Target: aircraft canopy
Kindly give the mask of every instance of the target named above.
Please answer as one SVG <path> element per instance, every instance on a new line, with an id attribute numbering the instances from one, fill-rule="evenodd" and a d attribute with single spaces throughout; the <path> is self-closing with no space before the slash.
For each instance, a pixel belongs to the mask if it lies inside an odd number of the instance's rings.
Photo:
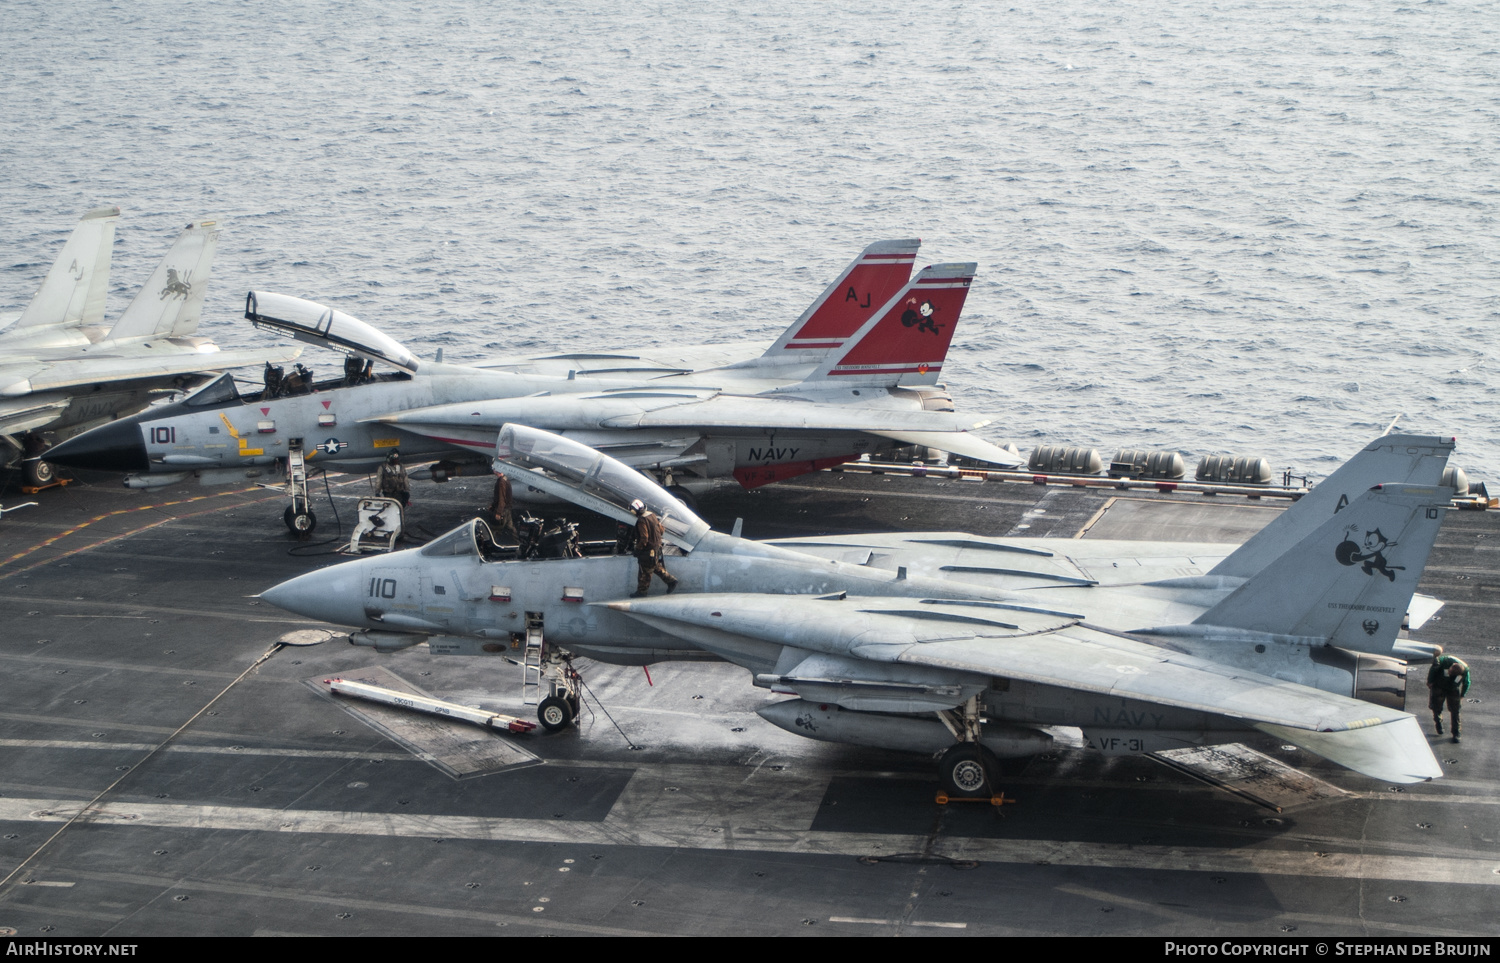
<path id="1" fill-rule="evenodd" d="M 275 293 L 250 291 L 247 297 L 245 317 L 257 327 L 267 327 L 282 331 L 301 341 L 348 350 L 367 358 L 383 362 L 413 374 L 419 365 L 417 359 L 402 345 L 368 324 L 348 314 L 304 299 Z"/>
<path id="2" fill-rule="evenodd" d="M 666 537 L 689 552 L 709 530 L 709 525 L 671 494 L 644 475 L 586 445 L 546 431 L 515 424 L 505 424 L 498 435 L 494 469 L 512 479 L 631 525 L 636 519 L 629 506 L 636 498 L 662 519 Z M 542 469 L 552 477 L 538 475 L 533 469 Z"/>

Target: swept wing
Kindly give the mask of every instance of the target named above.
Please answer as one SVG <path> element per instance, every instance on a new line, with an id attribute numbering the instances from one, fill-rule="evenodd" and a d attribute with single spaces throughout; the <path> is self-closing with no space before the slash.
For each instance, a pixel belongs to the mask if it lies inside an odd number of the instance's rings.
<path id="1" fill-rule="evenodd" d="M 715 632 L 726 632 L 830 654 L 851 655 L 862 660 L 929 667 L 978 676 L 996 676 L 1201 712 L 1245 722 L 1375 778 L 1413 782 L 1442 775 L 1414 718 L 1408 714 L 1189 655 L 1117 634 L 1096 631 L 1065 613 L 1049 613 L 977 600 L 968 604 L 951 600 L 777 598 L 773 608 L 764 596 L 751 594 L 670 597 L 610 603 L 612 607 L 696 644 L 713 649 Z"/>

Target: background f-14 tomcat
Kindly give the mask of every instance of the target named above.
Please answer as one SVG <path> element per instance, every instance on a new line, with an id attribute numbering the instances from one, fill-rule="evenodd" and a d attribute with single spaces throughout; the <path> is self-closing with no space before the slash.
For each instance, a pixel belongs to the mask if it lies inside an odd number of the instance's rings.
<path id="1" fill-rule="evenodd" d="M 419 549 L 332 566 L 270 588 L 261 597 L 291 612 L 359 629 L 351 640 L 387 651 L 426 642 L 434 653 L 504 653 L 523 640 L 536 661 L 553 666 L 552 692 L 538 713 L 550 728 L 576 714 L 576 695 L 562 661 L 571 653 L 625 665 L 677 659 L 723 659 L 748 668 L 755 684 L 796 696 L 758 711 L 771 723 L 812 738 L 930 752 L 944 750 L 941 767 L 949 792 L 985 792 L 998 756 L 1030 756 L 1050 744 L 1047 726 L 1080 726 L 1092 747 L 1117 754 L 1232 741 L 1254 728 L 1376 778 L 1405 783 L 1442 775 L 1416 719 L 1404 712 L 1404 657 L 1431 659 L 1432 648 L 1397 638 L 1453 489 L 1436 487 L 1453 440 L 1400 435 L 1378 439 L 1242 547 L 981 537 L 951 531 L 756 542 L 716 532 L 670 494 L 626 466 L 566 438 L 509 425 L 499 435 L 495 470 L 623 522 L 636 497 L 662 517 L 667 536 L 684 554 L 666 559 L 680 585 L 669 595 L 635 599 L 636 561 L 624 556 L 532 561 L 492 561 L 484 523 L 472 521 Z M 1343 545 L 1377 529 L 1385 535 L 1390 576 L 1363 571 Z"/>
<path id="2" fill-rule="evenodd" d="M 691 494 L 727 483 L 753 487 L 900 445 L 925 445 L 1003 466 L 1020 464 L 1016 455 L 969 433 L 986 422 L 958 415 L 938 378 L 976 268 L 972 263 L 929 266 L 908 279 L 916 241 L 899 241 L 868 247 L 778 341 L 758 356 L 728 362 L 722 345 L 696 353 L 711 356 L 709 367 L 667 366 L 636 357 L 572 354 L 503 365 L 465 366 L 419 361 L 404 347 L 354 317 L 296 298 L 252 291 L 246 307 L 250 321 L 389 366 L 396 371 L 317 384 L 313 393 L 241 396 L 227 377 L 180 402 L 110 425 L 53 450 L 53 460 L 73 466 L 130 472 L 129 486 L 167 484 L 195 474 L 206 483 L 224 483 L 278 471 L 292 445 L 300 448 L 311 467 L 368 472 L 396 447 L 409 464 L 414 457 L 485 462 L 493 453 L 495 433 L 506 422 L 538 426 L 574 437 Z"/>
<path id="3" fill-rule="evenodd" d="M 64 245 L 33 298 L 17 318 L 0 332 L 0 465 L 25 460 L 27 481 L 33 485 L 51 482 L 51 467 L 41 457 L 53 433 L 71 431 L 138 411 L 161 393 L 199 385 L 209 374 L 237 366 L 295 358 L 298 352 L 278 348 L 222 351 L 207 338 L 196 336 L 220 231 L 212 220 L 188 224 L 149 279 L 113 326 L 103 326 L 112 247 L 119 208 L 110 206 L 87 213 Z"/>

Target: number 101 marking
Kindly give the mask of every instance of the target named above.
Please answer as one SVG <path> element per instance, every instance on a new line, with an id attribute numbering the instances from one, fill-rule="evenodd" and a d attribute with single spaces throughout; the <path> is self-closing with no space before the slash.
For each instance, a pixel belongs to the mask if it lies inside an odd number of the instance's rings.
<path id="1" fill-rule="evenodd" d="M 395 579 L 387 579 L 371 578 L 369 583 L 368 596 L 390 599 L 395 597 L 396 593 L 397 583 Z"/>

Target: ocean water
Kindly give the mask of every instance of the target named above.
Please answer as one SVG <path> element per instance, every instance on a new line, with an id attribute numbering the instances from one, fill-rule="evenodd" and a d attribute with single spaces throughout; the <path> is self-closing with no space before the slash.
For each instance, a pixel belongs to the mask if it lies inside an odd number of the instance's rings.
<path id="1" fill-rule="evenodd" d="M 0 311 L 23 305 L 81 212 L 104 203 L 122 204 L 110 308 L 118 314 L 184 222 L 213 215 L 226 222 L 203 330 L 227 347 L 260 342 L 241 315 L 245 291 L 259 287 L 328 302 L 378 325 L 422 354 L 462 360 L 579 346 L 624 347 L 773 338 L 865 243 L 884 237 L 922 236 L 921 263 L 974 259 L 981 264 L 944 375 L 962 409 L 994 417 L 988 436 L 1020 444 L 1174 447 L 1188 454 L 1251 453 L 1314 475 L 1325 474 L 1397 416 L 1408 430 L 1459 435 L 1458 462 L 1475 476 L 1500 481 L 1499 287 L 1500 2 L 1009 2 L 575 2 L 272 3 L 244 5 L 9 1 L 0 8 Z M 308 352 L 326 371 L 337 357 Z"/>

